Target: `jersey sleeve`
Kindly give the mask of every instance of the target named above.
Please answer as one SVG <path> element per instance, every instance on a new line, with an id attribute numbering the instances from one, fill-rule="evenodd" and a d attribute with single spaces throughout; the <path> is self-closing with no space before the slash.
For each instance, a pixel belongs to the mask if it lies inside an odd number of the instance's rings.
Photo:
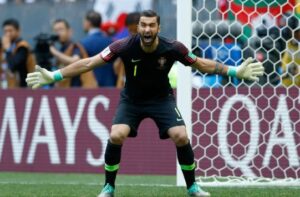
<path id="1" fill-rule="evenodd" d="M 120 56 L 123 51 L 125 51 L 128 46 L 128 39 L 126 38 L 114 42 L 107 47 L 101 52 L 100 51 L 100 55 L 105 62 L 111 62 L 115 60 L 116 58 Z"/>
<path id="2" fill-rule="evenodd" d="M 191 65 L 195 63 L 197 58 L 196 55 L 195 55 L 184 46 L 181 42 L 175 41 L 173 45 L 173 49 L 175 60 L 178 61 L 187 66 Z"/>

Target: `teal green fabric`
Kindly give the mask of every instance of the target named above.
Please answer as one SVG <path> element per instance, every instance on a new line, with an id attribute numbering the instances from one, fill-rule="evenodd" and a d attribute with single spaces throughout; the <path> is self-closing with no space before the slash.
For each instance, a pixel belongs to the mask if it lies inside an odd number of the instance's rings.
<path id="1" fill-rule="evenodd" d="M 228 76 L 235 77 L 237 76 L 237 73 L 236 68 L 233 67 L 229 67 L 227 73 Z"/>
<path id="2" fill-rule="evenodd" d="M 61 73 L 60 70 L 56 70 L 58 71 L 54 71 L 54 80 L 56 81 L 60 81 L 64 78 L 63 77 Z"/>

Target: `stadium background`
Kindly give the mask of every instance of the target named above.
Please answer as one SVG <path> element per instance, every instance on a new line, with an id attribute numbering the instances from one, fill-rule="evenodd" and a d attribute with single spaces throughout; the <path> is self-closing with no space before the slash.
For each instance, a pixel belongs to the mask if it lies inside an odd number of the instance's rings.
<path id="1" fill-rule="evenodd" d="M 221 61 L 231 65 L 237 65 L 246 57 L 253 56 L 264 63 L 265 68 L 273 68 L 261 79 L 260 84 L 256 84 L 193 72 L 192 119 L 192 140 L 198 165 L 197 176 L 229 176 L 242 177 L 254 173 L 255 177 L 276 178 L 291 178 L 299 180 L 300 174 L 300 159 L 299 86 L 284 87 L 281 78 L 283 74 L 281 63 L 287 44 L 292 38 L 284 35 L 284 29 L 289 29 L 288 20 L 291 15 L 297 16 L 296 0 L 284 0 L 274 1 L 270 0 L 228 1 L 194 0 L 192 12 L 193 29 L 192 48 L 197 55 Z M 25 181 L 34 185 L 39 178 L 48 179 L 40 172 L 79 173 L 103 173 L 103 153 L 112 119 L 119 97 L 119 90 L 114 88 L 101 88 L 93 90 L 74 89 L 62 90 L 40 90 L 34 91 L 26 89 L 8 90 L 0 89 L 0 164 L 0 185 L 4 197 L 14 193 L 7 185 Z M 120 173 L 126 176 L 119 181 L 125 186 L 143 184 L 155 187 L 175 185 L 176 167 L 176 156 L 173 144 L 169 141 L 159 141 L 154 122 L 147 120 L 141 125 L 138 139 L 129 139 L 124 146 Z M 14 17 L 18 19 L 22 28 L 22 37 L 34 46 L 34 36 L 41 32 L 51 32 L 51 22 L 57 18 L 67 18 L 74 30 L 74 40 L 80 40 L 84 35 L 81 25 L 86 11 L 94 8 L 100 11 L 105 20 L 115 20 L 118 13 L 116 2 L 107 0 L 93 1 L 36 1 L 32 3 L 9 1 L 0 5 L 0 23 L 7 18 Z M 249 96 L 257 109 L 260 123 L 259 147 L 251 147 L 252 120 L 250 107 L 239 103 L 233 106 L 227 127 L 231 132 L 225 134 L 229 144 L 229 162 L 220 148 L 220 139 L 217 133 L 221 112 L 224 104 L 236 94 Z M 171 38 L 177 38 L 176 1 L 153 0 L 145 1 L 137 0 L 133 7 L 124 8 L 128 12 L 151 8 L 161 15 L 162 35 Z M 276 135 L 269 160 L 269 165 L 261 165 L 264 159 L 276 113 L 287 114 L 279 117 L 277 128 L 278 139 L 286 139 L 282 145 L 276 143 Z M 247 196 L 297 196 L 299 192 L 299 184 L 290 191 L 278 190 L 274 193 L 266 191 L 246 191 Z M 244 159 L 247 155 L 249 147 L 258 150 L 250 164 L 251 173 L 234 162 Z M 101 178 L 97 180 L 93 177 L 87 177 L 75 183 L 84 185 L 88 181 L 95 189 Z M 236 194 L 216 189 L 217 196 L 240 196 L 241 193 Z M 79 174 L 71 175 L 70 179 L 60 177 L 62 185 L 83 175 Z M 37 172 L 30 178 L 25 174 L 14 172 Z M 135 175 L 160 175 L 153 179 L 146 176 L 139 177 Z M 278 107 L 287 109 L 288 113 L 277 111 Z M 151 194 L 146 194 L 141 196 L 159 196 L 155 191 Z M 271 41 L 271 45 L 264 45 L 264 40 Z M 274 27 L 280 33 L 273 36 Z M 132 175 L 137 180 L 128 179 L 127 175 Z M 126 196 L 140 196 L 129 192 Z M 180 191 L 169 196 L 180 196 Z M 49 177 L 49 184 L 56 181 Z M 259 33 L 260 28 L 268 33 Z M 48 196 L 42 192 L 40 196 Z M 85 196 L 83 190 L 80 196 Z M 69 196 L 79 196 L 75 193 Z M 279 95 L 285 95 L 284 99 Z"/>

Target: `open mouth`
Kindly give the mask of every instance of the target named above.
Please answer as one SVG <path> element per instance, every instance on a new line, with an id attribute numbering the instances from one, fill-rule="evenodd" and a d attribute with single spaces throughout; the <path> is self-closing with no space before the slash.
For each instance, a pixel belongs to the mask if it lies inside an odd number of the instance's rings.
<path id="1" fill-rule="evenodd" d="M 149 43 L 153 41 L 151 40 L 153 40 L 151 35 L 146 35 L 142 36 L 144 37 L 144 42 Z"/>

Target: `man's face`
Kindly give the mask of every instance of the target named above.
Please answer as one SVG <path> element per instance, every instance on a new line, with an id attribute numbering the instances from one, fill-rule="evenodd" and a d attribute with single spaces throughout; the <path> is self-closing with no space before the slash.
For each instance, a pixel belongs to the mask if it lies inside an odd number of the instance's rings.
<path id="1" fill-rule="evenodd" d="M 71 29 L 66 27 L 66 25 L 62 22 L 58 22 L 53 25 L 53 29 L 54 33 L 58 35 L 59 37 L 59 41 L 62 43 L 64 43 L 70 40 L 72 34 Z"/>
<path id="2" fill-rule="evenodd" d="M 91 25 L 89 21 L 85 19 L 83 21 L 83 30 L 86 32 L 88 32 L 91 27 Z"/>
<path id="3" fill-rule="evenodd" d="M 14 26 L 10 25 L 7 25 L 3 27 L 3 32 L 4 36 L 6 36 L 11 40 L 9 41 L 13 41 L 17 39 L 18 37 L 19 39 L 19 34 L 20 34 L 19 30 L 17 30 Z"/>
<path id="4" fill-rule="evenodd" d="M 148 17 L 142 16 L 140 19 L 138 26 L 138 32 L 141 36 L 141 40 L 143 45 L 147 46 L 151 46 L 154 42 L 160 30 L 160 27 L 157 22 L 157 17 Z"/>

